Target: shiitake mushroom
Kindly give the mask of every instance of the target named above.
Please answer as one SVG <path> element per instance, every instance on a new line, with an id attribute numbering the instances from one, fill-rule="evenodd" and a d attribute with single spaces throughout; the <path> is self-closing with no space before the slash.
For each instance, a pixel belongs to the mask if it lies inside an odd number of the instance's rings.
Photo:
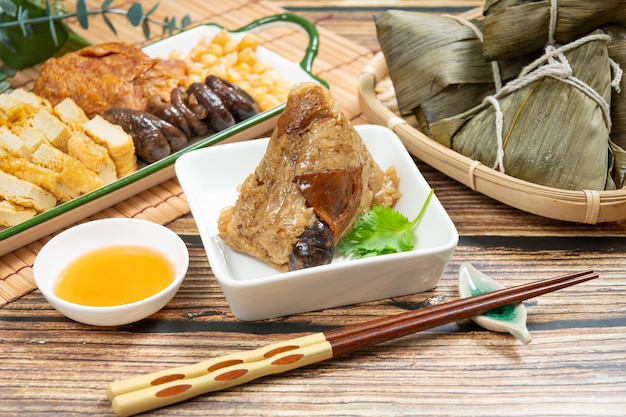
<path id="1" fill-rule="evenodd" d="M 247 93 L 240 88 L 229 82 L 214 75 L 208 75 L 205 80 L 205 84 L 212 90 L 213 90 L 233 116 L 237 122 L 239 122 L 255 115 L 259 113 L 258 107 L 255 100 Z"/>
<path id="2" fill-rule="evenodd" d="M 188 89 L 188 93 L 195 96 L 198 102 L 209 110 L 208 119 L 212 127 L 217 131 L 223 130 L 235 124 L 236 122 L 234 116 L 226 107 L 219 97 L 209 86 L 204 83 L 197 82 L 191 84 Z"/>
<path id="3" fill-rule="evenodd" d="M 111 107 L 104 112 L 103 118 L 110 122 L 118 125 L 133 138 L 135 149 L 137 156 L 146 162 L 150 163 L 155 162 L 167 156 L 171 153 L 171 147 L 166 137 L 154 122 L 155 116 L 145 111 L 125 108 Z"/>
<path id="4" fill-rule="evenodd" d="M 167 101 L 160 95 L 156 94 L 148 99 L 145 110 L 179 128 L 188 138 L 192 136 L 193 132 L 190 124 L 179 107 Z"/>
<path id="5" fill-rule="evenodd" d="M 288 266 L 291 271 L 322 265 L 330 264 L 333 258 L 334 252 L 334 240 L 332 231 L 327 224 L 320 219 L 316 217 L 315 223 L 304 230 L 293 247 L 288 260 Z"/>
<path id="6" fill-rule="evenodd" d="M 247 93 L 233 84 L 214 76 L 209 76 L 205 83 L 192 83 L 188 89 L 177 87 L 171 91 L 169 102 L 160 95 L 153 96 L 148 99 L 145 110 L 130 109 L 114 107 L 107 110 L 103 115 L 105 119 L 120 126 L 133 137 L 137 156 L 149 164 L 185 147 L 189 138 L 223 130 L 259 112 L 254 99 Z"/>
<path id="7" fill-rule="evenodd" d="M 183 87 L 176 87 L 171 92 L 171 103 L 180 110 L 184 117 L 191 127 L 194 136 L 200 136 L 209 133 L 211 129 L 209 125 L 202 120 L 208 116 L 208 109 L 199 104 L 195 98 L 190 98 Z M 201 106 L 204 110 L 204 113 L 199 109 Z"/>

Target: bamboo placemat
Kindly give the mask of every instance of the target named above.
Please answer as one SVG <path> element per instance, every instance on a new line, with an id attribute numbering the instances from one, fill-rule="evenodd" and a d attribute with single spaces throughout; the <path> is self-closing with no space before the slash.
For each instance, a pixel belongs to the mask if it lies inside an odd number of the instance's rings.
<path id="1" fill-rule="evenodd" d="M 356 123 L 366 122 L 359 109 L 357 83 L 360 72 L 373 56 L 371 51 L 322 28 L 318 28 L 320 39 L 319 53 L 314 62 L 313 73 L 328 82 L 333 93 L 338 99 L 346 116 Z M 112 217 L 130 217 L 147 219 L 162 224 L 167 224 L 190 212 L 182 191 L 176 180 L 172 179 L 78 222 L 93 219 Z M 203 23 L 219 23 L 227 29 L 235 29 L 261 17 L 284 12 L 282 8 L 267 2 L 238 0 L 228 2 L 199 0 L 184 1 L 185 12 L 192 16 L 192 25 Z M 45 242 L 53 236 L 48 236 L 10 253 L 0 257 L 0 307 L 30 292 L 35 288 L 32 267 L 36 255 Z M 301 60 L 308 40 L 305 34 L 293 27 L 277 27 L 259 33 L 263 46 L 297 62 Z M 141 31 L 120 20 L 116 25 L 117 37 L 98 19 L 93 19 L 87 32 L 74 25 L 68 25 L 91 43 L 122 40 L 136 44 L 145 42 Z M 179 2 L 162 2 L 153 17 L 162 19 L 166 16 L 181 16 Z M 14 86 L 29 87 L 38 73 L 35 68 L 20 72 L 12 81 Z"/>

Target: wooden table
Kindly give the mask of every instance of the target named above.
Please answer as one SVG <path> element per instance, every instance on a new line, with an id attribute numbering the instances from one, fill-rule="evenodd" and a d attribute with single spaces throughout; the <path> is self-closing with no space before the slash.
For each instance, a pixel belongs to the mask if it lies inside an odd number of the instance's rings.
<path id="1" fill-rule="evenodd" d="M 626 224 L 580 225 L 555 221 L 520 212 L 474 192 L 418 161 L 418 165 L 452 218 L 460 234 L 460 243 L 437 288 L 425 293 L 256 322 L 240 322 L 232 314 L 212 273 L 191 215 L 186 215 L 168 225 L 186 241 L 191 258 L 190 272 L 177 297 L 163 310 L 141 322 L 115 328 L 96 328 L 72 322 L 53 310 L 36 290 L 0 308 L 0 416 L 113 416 L 104 391 L 110 381 L 265 345 L 303 335 L 420 307 L 425 300 L 439 302 L 456 298 L 456 281 L 460 262 L 469 262 L 507 286 L 591 267 L 601 275 L 599 279 L 526 302 L 533 341 L 525 346 L 509 335 L 486 331 L 467 321 L 437 328 L 335 359 L 147 413 L 156 416 L 474 416 L 626 416 Z M 376 2 L 275 0 L 273 4 L 250 1 L 233 2 L 234 6 L 275 10 L 280 5 L 317 23 L 324 38 L 341 35 L 359 65 L 366 63 L 378 49 L 371 15 L 388 7 L 453 12 L 481 5 L 480 1 L 404 1 Z M 356 95 L 341 98 L 354 124 L 367 122 L 356 106 Z M 321 42 L 320 57 L 313 69 L 322 76 L 326 70 L 328 46 Z M 219 2 L 188 2 L 210 17 Z M 165 13 L 187 4 L 165 1 L 160 4 Z M 331 87 L 342 80 L 329 77 Z"/>

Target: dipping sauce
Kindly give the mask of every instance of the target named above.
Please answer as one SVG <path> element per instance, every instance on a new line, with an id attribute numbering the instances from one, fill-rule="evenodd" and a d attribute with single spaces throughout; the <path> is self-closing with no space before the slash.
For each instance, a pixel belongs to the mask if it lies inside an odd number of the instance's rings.
<path id="1" fill-rule="evenodd" d="M 148 297 L 157 293 L 172 283 L 175 277 L 175 269 L 169 260 L 161 253 L 150 248 L 140 246 L 118 245 L 95 250 L 87 253 L 72 261 L 60 274 L 56 281 L 55 292 L 57 296 L 72 303 L 91 306 L 113 306 L 131 303 Z"/>

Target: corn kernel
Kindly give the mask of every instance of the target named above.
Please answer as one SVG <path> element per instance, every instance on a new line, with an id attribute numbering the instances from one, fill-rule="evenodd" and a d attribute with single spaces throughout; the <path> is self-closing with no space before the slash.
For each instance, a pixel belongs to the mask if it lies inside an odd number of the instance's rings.
<path id="1" fill-rule="evenodd" d="M 249 48 L 245 48 L 245 49 L 239 51 L 238 57 L 238 62 L 241 63 L 245 63 L 249 65 L 250 67 L 254 66 L 257 62 L 256 54 L 253 49 Z"/>
<path id="2" fill-rule="evenodd" d="M 206 53 L 201 56 L 200 62 L 201 62 L 203 66 L 210 66 L 216 64 L 218 61 L 218 56 L 211 53 Z"/>
<path id="3" fill-rule="evenodd" d="M 256 36 L 249 33 L 238 41 L 234 40 L 227 31 L 221 31 L 212 38 L 205 37 L 192 47 L 190 53 L 186 55 L 174 50 L 171 55 L 183 60 L 188 64 L 188 74 L 184 83 L 186 87 L 195 82 L 203 82 L 208 75 L 212 74 L 235 84 L 251 95 L 256 100 L 260 110 L 264 111 L 285 102 L 292 85 L 290 81 L 283 79 L 281 74 L 270 65 L 266 63 L 258 61 L 256 50 L 261 40 Z"/>
<path id="4" fill-rule="evenodd" d="M 244 75 L 249 74 L 251 73 L 252 69 L 250 65 L 246 63 L 237 63 L 234 67 L 234 69 L 242 75 L 242 80 L 244 77 Z"/>
<path id="5" fill-rule="evenodd" d="M 235 39 L 230 39 L 224 46 L 224 54 L 228 54 L 235 53 L 238 51 L 238 43 Z"/>
<path id="6" fill-rule="evenodd" d="M 260 39 L 256 36 L 252 34 L 246 34 L 240 41 L 238 47 L 239 52 L 240 51 L 244 51 L 242 50 L 249 48 L 254 51 L 256 51 L 256 49 L 260 43 Z"/>
<path id="7" fill-rule="evenodd" d="M 231 40 L 231 36 L 230 35 L 227 31 L 223 30 L 219 32 L 218 32 L 213 38 L 211 42 L 212 44 L 216 44 L 222 46 L 226 44 L 227 42 Z"/>

